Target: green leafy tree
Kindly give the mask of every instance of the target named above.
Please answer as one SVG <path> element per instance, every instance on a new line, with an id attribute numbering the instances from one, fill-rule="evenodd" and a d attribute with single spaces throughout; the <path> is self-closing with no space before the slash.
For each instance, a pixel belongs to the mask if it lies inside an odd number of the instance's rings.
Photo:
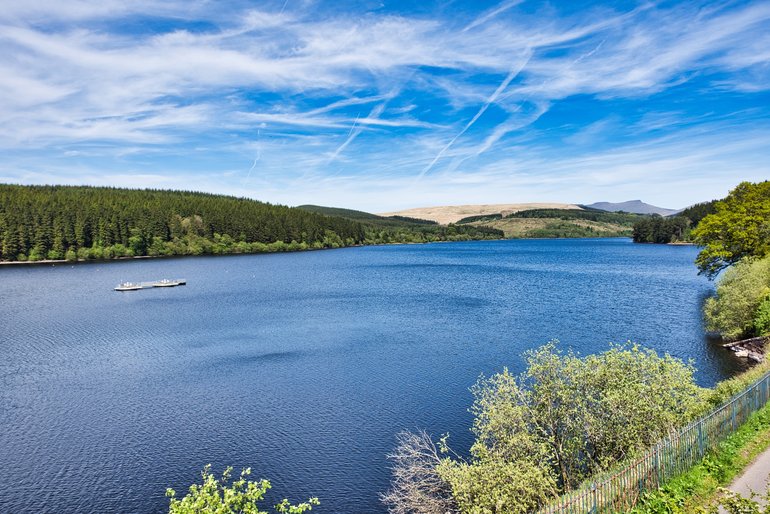
<path id="1" fill-rule="evenodd" d="M 176 499 L 176 492 L 170 488 L 166 490 L 166 496 L 170 498 L 169 514 L 268 514 L 268 511 L 261 510 L 257 504 L 262 500 L 267 491 L 271 487 L 270 482 L 266 480 L 252 481 L 247 479 L 251 472 L 250 467 L 242 470 L 239 478 L 231 482 L 232 467 L 228 467 L 223 473 L 220 481 L 210 472 L 211 465 L 206 465 L 202 472 L 202 483 L 190 486 L 188 494 L 181 499 Z M 282 514 L 301 514 L 312 509 L 314 505 L 319 505 L 318 498 L 311 498 L 306 502 L 296 505 L 292 505 L 285 499 L 275 506 L 275 511 Z"/>
<path id="2" fill-rule="evenodd" d="M 704 308 L 707 330 L 718 332 L 727 340 L 735 340 L 754 335 L 760 335 L 764 328 L 757 327 L 756 322 L 755 317 L 761 314 L 759 310 L 760 306 L 770 293 L 770 257 L 762 259 L 740 262 L 726 271 L 719 280 L 716 290 L 716 296 L 707 299 Z M 757 328 L 761 331 L 756 333 Z"/>
<path id="3" fill-rule="evenodd" d="M 538 434 L 531 406 L 532 392 L 524 390 L 506 368 L 502 373 L 481 379 L 472 388 L 475 398 L 471 411 L 476 415 L 472 430 L 476 436 L 476 442 L 471 446 L 471 462 L 448 459 L 444 459 L 438 469 L 440 475 L 451 485 L 453 496 L 461 512 L 474 514 L 521 513 L 531 512 L 548 499 L 558 494 L 556 475 L 552 467 L 544 464 L 552 460 L 553 455 L 550 445 Z"/>
<path id="4" fill-rule="evenodd" d="M 695 261 L 701 272 L 712 278 L 722 270 L 746 257 L 761 257 L 770 253 L 770 180 L 756 184 L 747 182 L 740 183 L 725 199 L 715 203 L 715 212 L 703 218 L 692 234 L 695 243 L 703 247 Z"/>
<path id="5" fill-rule="evenodd" d="M 692 366 L 668 355 L 658 356 L 656 352 L 631 344 L 612 346 L 607 352 L 581 357 L 572 353 L 562 353 L 554 342 L 527 354 L 528 369 L 521 379 L 522 386 L 532 392 L 527 398 L 536 433 L 540 434 L 551 448 L 563 489 L 568 490 L 576 486 L 586 478 L 648 448 L 669 431 L 695 416 L 703 408 L 702 391 L 694 382 Z"/>
<path id="6" fill-rule="evenodd" d="M 754 318 L 754 326 L 756 335 L 761 336 L 770 336 L 770 296 L 767 296 L 760 304 Z"/>
<path id="7" fill-rule="evenodd" d="M 692 366 L 668 355 L 661 356 L 632 344 L 615 345 L 603 353 L 584 357 L 560 351 L 556 343 L 550 343 L 526 354 L 528 369 L 518 378 L 506 370 L 487 378 L 482 377 L 472 388 L 475 400 L 471 410 L 475 417 L 472 430 L 476 437 L 467 461 L 448 454 L 438 458 L 423 437 L 408 440 L 419 442 L 417 454 L 433 456 L 423 461 L 416 474 L 405 473 L 404 462 L 395 462 L 393 476 L 431 478 L 431 483 L 448 486 L 454 503 L 448 503 L 435 493 L 446 491 L 445 487 L 420 489 L 422 502 L 433 493 L 437 505 L 451 505 L 444 511 L 478 514 L 514 514 L 534 511 L 550 499 L 581 484 L 587 477 L 610 468 L 625 459 L 639 455 L 671 430 L 683 425 L 706 409 L 704 391 L 694 383 Z M 406 487 L 394 487 L 389 494 L 391 513 L 422 512 L 409 494 Z"/>

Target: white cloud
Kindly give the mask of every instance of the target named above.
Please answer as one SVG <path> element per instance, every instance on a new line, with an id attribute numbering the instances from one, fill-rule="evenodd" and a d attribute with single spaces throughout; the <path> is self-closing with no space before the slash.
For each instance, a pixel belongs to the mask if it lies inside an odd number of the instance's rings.
<path id="1" fill-rule="evenodd" d="M 571 149 L 590 150 L 596 156 L 563 158 L 541 153 L 553 150 L 552 136 L 535 128 L 574 95 L 586 95 L 601 102 L 642 100 L 698 78 L 708 88 L 746 94 L 770 90 L 770 3 L 754 1 L 744 5 L 682 3 L 667 8 L 650 3 L 626 13 L 603 6 L 561 17 L 554 7 L 527 13 L 517 0 L 507 0 L 481 13 L 460 31 L 451 17 L 337 13 L 319 14 L 309 2 L 296 6 L 279 1 L 260 9 L 233 7 L 205 1 L 51 1 L 11 2 L 0 11 L 0 148 L 17 156 L 18 173 L 5 164 L 5 176 L 36 180 L 52 150 L 79 159 L 128 159 L 140 153 L 179 155 L 191 147 L 224 162 L 221 170 L 244 175 L 255 160 L 254 136 L 260 131 L 259 166 L 249 180 L 268 178 L 300 191 L 308 177 L 321 184 L 328 174 L 336 189 L 344 177 L 356 177 L 352 190 L 365 199 L 364 185 L 375 191 L 397 191 L 402 202 L 419 196 L 399 190 L 396 182 L 430 171 L 415 191 L 430 197 L 512 191 L 525 186 L 546 194 L 553 187 L 584 183 L 619 187 L 610 174 L 635 180 L 647 167 L 674 173 L 676 165 L 695 175 L 696 162 L 720 170 L 727 162 L 702 145 L 681 160 L 681 147 L 656 138 L 660 153 L 654 158 L 637 148 L 628 154 L 597 145 L 608 126 L 592 120 L 559 135 Z M 654 107 L 660 113 L 617 122 L 640 139 L 718 120 L 713 115 L 691 116 L 666 105 Z M 168 30 L 133 34 L 121 29 L 120 20 L 131 18 L 163 18 Z M 751 121 L 748 130 L 764 129 L 762 115 L 734 115 Z M 72 180 L 81 170 L 60 165 L 61 180 Z M 138 165 L 112 178 L 136 174 L 156 176 Z M 103 145 L 96 154 L 83 150 L 83 145 Z M 283 198 L 280 187 L 259 186 Z M 456 184 L 478 184 L 479 192 L 460 187 Z M 763 154 L 760 146 L 751 146 L 752 155 Z M 748 164 L 741 170 L 755 177 Z"/>

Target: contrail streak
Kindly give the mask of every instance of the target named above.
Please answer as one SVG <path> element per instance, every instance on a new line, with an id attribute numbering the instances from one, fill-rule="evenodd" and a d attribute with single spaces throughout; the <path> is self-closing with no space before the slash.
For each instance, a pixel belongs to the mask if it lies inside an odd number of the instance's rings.
<path id="1" fill-rule="evenodd" d="M 502 4 L 498 7 L 479 17 L 465 27 L 461 32 L 465 32 L 488 21 L 493 18 L 505 11 L 521 3 L 524 0 L 512 0 Z"/>
<path id="2" fill-rule="evenodd" d="M 506 134 L 516 129 L 529 124 L 540 118 L 547 110 L 547 107 L 540 106 L 539 111 L 535 115 L 532 120 L 524 124 L 513 122 L 513 116 L 498 125 L 477 149 L 474 156 L 479 156 L 490 148 Z M 592 56 L 602 47 L 606 40 L 602 40 L 595 48 L 579 56 L 566 67 L 570 69 L 582 61 Z M 511 114 L 520 111 L 522 103 L 518 104 Z M 532 95 L 532 91 L 521 100 L 521 102 L 527 101 Z M 540 90 L 550 81 L 546 80 L 539 87 Z M 470 157 L 466 157 L 463 161 L 468 159 Z"/>
<path id="3" fill-rule="evenodd" d="M 455 142 L 461 136 L 482 116 L 492 103 L 496 101 L 499 96 L 507 87 L 510 83 L 520 72 L 529 60 L 529 55 L 526 60 L 516 69 L 511 71 L 490 97 L 489 97 L 476 114 L 454 138 L 444 147 L 440 151 L 427 167 L 423 170 L 419 176 L 421 178 L 432 169 L 432 168 L 444 154 Z"/>
<path id="4" fill-rule="evenodd" d="M 258 130 L 257 135 L 257 154 L 251 167 L 248 171 L 246 179 L 247 180 L 249 179 L 252 171 L 256 168 L 257 164 L 257 163 L 261 158 L 260 132 L 260 130 Z"/>
<path id="5" fill-rule="evenodd" d="M 346 139 L 335 151 L 329 159 L 328 162 L 329 163 L 333 162 L 344 149 L 361 133 L 362 129 L 357 127 L 357 123 L 361 115 L 357 114 Z M 380 114 L 382 111 L 380 109 Z M 374 110 L 371 112 L 374 113 Z"/>

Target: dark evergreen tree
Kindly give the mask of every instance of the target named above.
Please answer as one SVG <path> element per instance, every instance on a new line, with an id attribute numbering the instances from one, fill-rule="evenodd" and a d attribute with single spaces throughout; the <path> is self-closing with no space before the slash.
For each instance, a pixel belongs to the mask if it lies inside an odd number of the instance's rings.
<path id="1" fill-rule="evenodd" d="M 414 220 L 394 220 L 371 215 L 365 224 L 360 220 L 265 203 L 249 199 L 182 191 L 136 190 L 97 187 L 0 185 L 0 252 L 3 260 L 61 258 L 107 258 L 124 256 L 281 251 L 389 242 L 422 242 L 444 240 L 502 238 L 502 233 L 496 230 L 471 227 L 446 227 Z"/>

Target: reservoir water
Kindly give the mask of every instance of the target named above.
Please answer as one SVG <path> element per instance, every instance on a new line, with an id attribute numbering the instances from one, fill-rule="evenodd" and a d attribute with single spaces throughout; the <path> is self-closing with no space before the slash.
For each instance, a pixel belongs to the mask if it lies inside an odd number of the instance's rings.
<path id="1" fill-rule="evenodd" d="M 207 462 L 218 472 L 228 465 L 253 468 L 253 476 L 271 479 L 270 503 L 286 495 L 294 502 L 318 495 L 321 513 L 384 513 L 377 495 L 388 487 L 389 473 L 386 457 L 399 430 L 423 428 L 436 435 L 450 432 L 450 445 L 464 452 L 470 444 L 470 387 L 481 373 L 523 369 L 522 352 L 555 339 L 583 354 L 605 350 L 610 342 L 632 340 L 683 359 L 693 359 L 701 385 L 710 385 L 736 371 L 737 362 L 705 335 L 699 309 L 714 285 L 695 272 L 696 248 L 633 244 L 626 239 L 500 241 L 370 247 L 304 253 L 127 261 L 73 265 L 3 266 L 0 274 L 0 513 L 146 513 L 167 511 L 166 486 L 183 494 Z M 187 286 L 119 293 L 112 290 L 121 281 L 149 281 L 164 278 L 187 278 Z"/>

